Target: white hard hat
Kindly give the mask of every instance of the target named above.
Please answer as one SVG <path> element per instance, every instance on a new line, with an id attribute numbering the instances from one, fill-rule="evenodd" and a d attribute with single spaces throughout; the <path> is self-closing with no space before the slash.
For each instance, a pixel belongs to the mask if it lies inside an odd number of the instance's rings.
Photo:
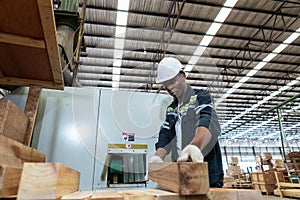
<path id="1" fill-rule="evenodd" d="M 161 83 L 165 81 L 169 80 L 175 77 L 178 73 L 184 69 L 184 67 L 181 63 L 180 61 L 175 58 L 171 57 L 165 57 L 167 58 L 163 58 L 160 62 L 157 69 L 157 74 L 156 83 Z"/>

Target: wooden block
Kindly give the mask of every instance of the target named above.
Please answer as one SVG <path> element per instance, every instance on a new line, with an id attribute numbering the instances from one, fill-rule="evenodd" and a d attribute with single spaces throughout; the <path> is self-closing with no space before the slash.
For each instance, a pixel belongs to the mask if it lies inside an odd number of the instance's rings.
<path id="1" fill-rule="evenodd" d="M 288 155 L 289 158 L 300 158 L 300 152 L 289 152 Z"/>
<path id="2" fill-rule="evenodd" d="M 114 190 L 103 190 L 99 191 L 95 191 L 95 192 L 91 198 L 93 200 L 122 200 L 124 199 L 123 196 L 116 191 Z"/>
<path id="3" fill-rule="evenodd" d="M 274 194 L 278 196 L 280 196 L 281 193 L 283 197 L 291 197 L 297 199 L 299 199 L 300 197 L 300 189 L 280 189 L 280 192 L 278 189 L 274 190 Z"/>
<path id="4" fill-rule="evenodd" d="M 154 196 L 156 200 L 179 200 L 182 198 L 176 193 L 172 192 L 159 189 L 144 189 L 143 192 L 150 194 Z M 184 197 L 183 195 L 182 197 Z"/>
<path id="5" fill-rule="evenodd" d="M 29 120 L 23 144 L 30 146 L 32 138 L 34 126 L 39 104 L 42 88 L 37 86 L 30 86 L 24 112 L 28 118 Z"/>
<path id="6" fill-rule="evenodd" d="M 265 160 L 272 160 L 272 154 L 269 152 L 263 152 L 262 154 L 262 158 Z"/>
<path id="7" fill-rule="evenodd" d="M 237 191 L 237 200 L 261 200 L 262 198 L 261 192 L 256 190 L 240 189 L 235 190 Z"/>
<path id="8" fill-rule="evenodd" d="M 122 198 L 125 200 L 155 200 L 155 199 L 154 195 L 147 193 L 146 193 L 141 190 L 126 190 L 124 191 L 119 191 L 119 194 L 124 197 Z"/>
<path id="9" fill-rule="evenodd" d="M 206 195 L 180 195 L 177 193 L 172 192 L 159 189 L 143 189 L 142 192 L 154 195 L 155 199 L 156 200 L 261 200 L 262 196 L 260 191 L 244 189 L 234 189 L 214 188 L 210 188 L 208 194 Z"/>
<path id="10" fill-rule="evenodd" d="M 16 168 L 22 168 L 24 162 L 45 162 L 46 155 L 43 153 L 37 150 L 22 144 L 14 140 L 8 138 L 4 136 L 0 135 L 0 164 L 3 166 L 8 166 Z"/>
<path id="11" fill-rule="evenodd" d="M 19 184 L 21 176 L 22 170 L 21 168 L 15 168 L 11 167 L 3 166 L 0 165 L 0 198 L 5 198 L 13 195 L 17 195 Z"/>
<path id="12" fill-rule="evenodd" d="M 240 166 L 228 166 L 228 174 L 230 175 L 237 174 L 241 174 L 241 171 Z"/>
<path id="13" fill-rule="evenodd" d="M 210 192 L 209 197 L 210 195 L 211 200 L 221 200 L 219 199 L 226 200 L 260 200 L 262 199 L 261 192 L 256 190 L 238 189 L 232 189 L 214 188 L 210 188 Z"/>
<path id="14" fill-rule="evenodd" d="M 206 195 L 180 195 L 177 193 L 172 192 L 159 189 L 144 189 L 143 192 L 153 195 L 155 198 L 155 200 L 210 200 L 208 196 Z"/>
<path id="15" fill-rule="evenodd" d="M 159 184 L 165 188 L 177 193 L 181 195 L 196 195 L 207 194 L 209 187 L 209 181 L 207 163 L 179 162 L 166 162 L 164 163 L 149 163 L 148 168 L 148 175 L 151 180 Z"/>
<path id="16" fill-rule="evenodd" d="M 11 100 L 1 99 L 0 102 L 0 134 L 17 141 L 21 143 L 24 143 L 25 135 L 26 135 L 27 127 L 29 120 L 25 113 L 18 108 Z"/>
<path id="17" fill-rule="evenodd" d="M 275 160 L 274 168 L 278 168 L 276 169 L 280 168 L 284 168 L 285 170 L 285 165 L 282 159 L 275 159 L 274 162 Z"/>
<path id="18" fill-rule="evenodd" d="M 238 157 L 231 157 L 231 163 L 234 164 L 238 164 Z"/>
<path id="19" fill-rule="evenodd" d="M 24 162 L 45 162 L 46 156 L 45 154 L 34 149 L 30 147 L 24 145 L 16 141 L 1 135 L 0 136 L 0 164 L 3 170 L 0 176 L 0 184 L 2 184 L 0 191 L 2 187 L 2 196 L 10 194 L 11 195 L 17 195 L 18 191 L 18 188 L 21 176 L 21 172 Z"/>
<path id="20" fill-rule="evenodd" d="M 90 200 L 93 195 L 96 192 L 94 191 L 76 191 L 76 192 L 69 194 L 65 195 L 60 199 L 63 200 Z"/>
<path id="21" fill-rule="evenodd" d="M 64 196 L 62 199 L 74 200 L 77 199 L 83 199 L 80 197 L 84 197 L 88 199 L 99 200 L 159 200 L 262 200 L 261 191 L 242 189 L 232 189 L 214 188 L 210 188 L 208 195 L 180 195 L 177 193 L 172 192 L 160 189 L 146 189 L 124 190 L 115 191 L 117 190 L 99 190 L 94 192 L 91 198 L 87 197 L 92 193 L 90 192 L 84 193 L 87 195 L 79 195 L 83 192 L 76 192 L 72 194 Z M 70 196 L 67 198 L 65 197 Z"/>
<path id="22" fill-rule="evenodd" d="M 79 187 L 80 173 L 77 171 L 59 163 L 24 163 L 20 184 L 18 192 L 18 199 L 56 199 L 61 197 L 64 195 L 77 191 Z"/>
<path id="23" fill-rule="evenodd" d="M 232 176 L 225 176 L 224 178 L 224 182 L 234 182 L 234 177 Z"/>

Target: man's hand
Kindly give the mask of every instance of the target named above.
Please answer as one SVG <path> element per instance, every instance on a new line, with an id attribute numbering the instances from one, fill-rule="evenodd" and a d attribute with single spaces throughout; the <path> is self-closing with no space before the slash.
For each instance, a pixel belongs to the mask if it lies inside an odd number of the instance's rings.
<path id="1" fill-rule="evenodd" d="M 155 155 L 151 157 L 149 161 L 149 163 L 163 163 L 163 161 L 161 157 L 156 155 Z"/>
<path id="2" fill-rule="evenodd" d="M 177 162 L 185 162 L 189 161 L 196 162 L 203 162 L 204 157 L 203 156 L 200 150 L 197 146 L 190 144 L 191 145 L 187 145 L 182 151 L 180 156 L 177 160 Z"/>
<path id="3" fill-rule="evenodd" d="M 150 158 L 149 163 L 163 163 L 164 162 L 160 156 L 155 155 Z M 148 171 L 147 171 L 145 176 L 145 180 L 148 181 L 149 179 L 148 175 Z"/>

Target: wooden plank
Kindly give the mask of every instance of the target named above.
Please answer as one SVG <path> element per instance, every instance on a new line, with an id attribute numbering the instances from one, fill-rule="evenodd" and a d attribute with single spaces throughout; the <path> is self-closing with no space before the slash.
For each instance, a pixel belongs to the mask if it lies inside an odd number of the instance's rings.
<path id="1" fill-rule="evenodd" d="M 210 200 L 208 196 L 206 195 L 180 195 L 177 193 L 172 192 L 159 189 L 145 189 L 141 190 L 145 193 L 147 193 L 153 195 L 155 200 Z"/>
<path id="2" fill-rule="evenodd" d="M 30 79 L 23 78 L 5 77 L 0 77 L 0 84 L 3 85 L 12 85 L 25 86 L 36 85 L 40 86 L 44 88 L 58 89 L 62 89 L 61 90 L 65 87 L 63 85 L 54 83 L 50 81 L 46 81 Z"/>
<path id="3" fill-rule="evenodd" d="M 60 199 L 63 200 L 90 200 L 93 195 L 96 192 L 94 191 L 76 191 L 76 192 L 66 195 L 65 195 Z"/>
<path id="4" fill-rule="evenodd" d="M 210 188 L 210 192 L 209 195 L 212 200 L 220 200 L 218 199 L 227 200 L 260 200 L 262 199 L 261 192 L 257 190 L 239 189 L 232 189 L 214 188 Z"/>
<path id="5" fill-rule="evenodd" d="M 261 200 L 262 198 L 261 192 L 257 190 L 242 189 L 238 189 L 236 190 L 237 194 L 237 200 Z M 213 190 L 212 188 L 211 191 Z"/>
<path id="6" fill-rule="evenodd" d="M 21 179 L 18 192 L 18 199 L 55 199 L 60 198 L 64 195 L 77 191 L 79 187 L 80 173 L 77 171 L 59 163 L 24 163 Z"/>
<path id="7" fill-rule="evenodd" d="M 155 196 L 152 194 L 146 193 L 141 190 L 127 190 L 123 191 L 119 191 L 119 194 L 122 195 L 124 200 L 155 200 Z"/>
<path id="8" fill-rule="evenodd" d="M 33 133 L 34 126 L 39 104 L 42 88 L 37 86 L 30 86 L 24 112 L 28 117 L 29 119 L 29 121 L 26 134 L 25 137 L 24 144 L 30 146 Z"/>
<path id="9" fill-rule="evenodd" d="M 9 0 L 1 0 L 2 5 L 0 8 L 0 15 L 1 21 L 0 32 L 10 33 L 12 34 L 25 36 L 35 38 L 43 38 L 43 33 L 40 20 L 39 14 L 37 8 L 36 0 L 19 0 L 15 1 Z"/>
<path id="10" fill-rule="evenodd" d="M 279 182 L 279 185 L 278 183 L 276 184 L 281 186 L 280 187 L 296 188 L 300 188 L 300 184 L 294 183 Z"/>
<path id="11" fill-rule="evenodd" d="M 5 99 L 1 99 L 0 102 L 0 135 L 2 135 L 17 141 L 21 143 L 24 143 L 26 132 L 27 126 L 29 122 L 29 120 L 27 116 L 10 100 Z"/>
<path id="12" fill-rule="evenodd" d="M 50 81 L 53 85 L 53 78 L 51 72 L 51 67 L 48 59 L 47 50 L 40 48 L 34 48 L 26 46 L 16 45 L 14 44 L 0 43 L 0 67 L 2 72 L 4 76 L 8 78 L 10 77 L 14 78 L 27 79 L 27 84 L 31 80 Z"/>
<path id="13" fill-rule="evenodd" d="M 276 189 L 275 188 L 274 193 L 275 195 L 280 196 L 282 194 L 283 197 L 287 197 L 300 198 L 300 189 L 281 189 L 280 191 Z"/>
<path id="14" fill-rule="evenodd" d="M 204 195 L 186 196 L 182 196 L 178 195 L 178 194 L 160 190 L 154 190 L 149 192 L 153 193 L 157 193 L 156 198 L 158 200 L 202 200 L 206 199 L 215 200 L 221 200 L 219 199 L 226 200 L 261 200 L 261 193 L 260 191 L 241 189 L 232 189 L 214 188 L 210 188 L 208 195 L 208 196 Z"/>
<path id="15" fill-rule="evenodd" d="M 256 190 L 240 189 L 232 189 L 214 188 L 210 188 L 209 193 L 206 195 L 180 195 L 176 193 L 159 189 L 142 189 L 141 191 L 145 193 L 148 193 L 154 195 L 155 199 L 156 200 L 221 200 L 219 199 L 226 200 L 260 200 L 262 199 L 261 192 Z"/>
<path id="16" fill-rule="evenodd" d="M 93 200 L 124 200 L 123 196 L 116 191 L 114 190 L 101 190 L 99 191 L 95 191 L 95 192 L 91 198 Z"/>
<path id="17" fill-rule="evenodd" d="M 1 33 L 0 31 L 0 42 L 5 43 L 11 44 L 15 44 L 25 46 L 37 48 L 45 48 L 45 44 L 44 40 L 40 39 L 36 39 L 29 37 L 22 36 L 5 33 Z"/>
<path id="18" fill-rule="evenodd" d="M 22 170 L 21 168 L 15 168 L 11 167 L 3 166 L 0 165 L 0 198 L 6 198 L 13 195 L 17 195 L 19 184 L 21 176 Z"/>
<path id="19" fill-rule="evenodd" d="M 207 163 L 178 162 L 166 162 L 164 163 L 149 163 L 148 168 L 148 175 L 151 180 L 159 184 L 163 187 L 177 193 L 181 195 L 196 195 L 207 194 L 209 187 L 209 183 Z"/>
<path id="20" fill-rule="evenodd" d="M 181 196 L 176 193 L 172 192 L 159 189 L 144 189 L 143 191 L 149 194 L 150 194 L 154 195 L 155 199 L 158 200 L 180 200 L 184 197 L 186 196 Z"/>
<path id="21" fill-rule="evenodd" d="M 22 168 L 24 162 L 45 162 L 46 155 L 43 153 L 37 150 L 20 143 L 16 141 L 1 135 L 0 136 L 0 164 L 3 166 L 8 166 L 18 168 Z"/>
<path id="22" fill-rule="evenodd" d="M 261 200 L 262 198 L 261 192 L 256 190 L 240 189 L 232 189 L 214 188 L 210 188 L 208 195 L 180 195 L 177 193 L 172 192 L 160 189 L 153 189 L 145 188 L 147 189 L 123 190 L 99 190 L 95 191 L 91 199 L 96 200 L 137 200 L 141 199 L 142 200 L 146 199 L 155 200 L 221 200 L 219 199 L 226 200 Z"/>
<path id="23" fill-rule="evenodd" d="M 47 50 L 48 56 L 52 71 L 53 79 L 55 83 L 56 84 L 60 85 L 64 85 L 63 80 L 62 70 L 59 53 L 58 46 L 58 44 L 56 36 L 56 32 L 55 21 L 52 3 L 52 0 L 37 0 L 37 2 L 41 19 Z"/>
<path id="24" fill-rule="evenodd" d="M 45 88 L 63 89 L 64 85 L 57 42 L 56 39 L 56 33 L 52 2 L 51 0 L 44 0 L 40 1 L 36 0 L 21 0 L 15 1 L 5 0 L 0 9 L 0 16 L 2 20 L 0 30 L 1 35 L 0 40 L 3 42 L 0 42 L 0 84 L 7 85 L 28 86 L 32 84 L 38 85 Z"/>

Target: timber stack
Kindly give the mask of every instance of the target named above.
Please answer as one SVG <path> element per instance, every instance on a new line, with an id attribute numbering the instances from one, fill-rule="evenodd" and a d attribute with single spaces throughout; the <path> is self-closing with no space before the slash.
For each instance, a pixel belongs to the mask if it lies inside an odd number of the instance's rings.
<path id="1" fill-rule="evenodd" d="M 148 173 L 149 179 L 157 183 L 162 187 L 164 192 L 166 192 L 165 190 L 171 191 L 174 195 L 174 199 L 183 199 L 196 200 L 200 199 L 215 200 L 221 199 L 236 200 L 261 200 L 261 195 L 260 191 L 244 189 L 236 189 L 214 188 L 209 188 L 209 179 L 208 172 L 207 163 L 176 162 L 170 163 L 149 163 L 148 168 Z M 160 197 L 159 200 L 164 199 Z"/>
<path id="2" fill-rule="evenodd" d="M 79 178 L 80 174 L 76 171 L 58 163 L 45 163 L 46 158 L 45 154 L 35 149 L 30 147 L 27 143 L 28 134 L 32 134 L 28 129 L 32 130 L 31 128 L 29 116 L 28 116 L 10 100 L 1 99 L 0 102 L 0 198 L 21 199 L 54 199 L 62 197 L 63 195 L 77 191 L 79 187 Z M 30 113 L 34 113 L 35 111 L 31 110 Z M 30 105 L 27 107 L 36 107 L 31 105 Z"/>
<path id="3" fill-rule="evenodd" d="M 259 190 L 263 193 L 270 195 L 274 193 L 275 185 L 276 181 L 274 173 L 273 165 L 272 160 L 272 154 L 268 152 L 266 152 L 261 155 L 263 156 L 257 156 L 256 158 L 257 172 L 252 172 L 251 174 L 251 178 L 254 189 Z"/>
<path id="4" fill-rule="evenodd" d="M 29 119 L 27 115 L 16 106 L 13 102 L 9 100 L 1 99 L 0 102 L 0 198 L 4 198 L 17 195 L 18 190 L 22 172 L 23 164 L 25 162 L 45 162 L 45 154 L 34 149 L 28 146 L 23 144 L 25 141 Z"/>
<path id="5" fill-rule="evenodd" d="M 228 168 L 226 172 L 226 176 L 224 178 L 224 188 L 237 188 L 250 189 L 253 187 L 250 178 L 250 174 L 248 173 L 246 173 L 240 168 L 239 164 L 238 157 L 231 157 L 231 161 L 228 166 Z"/>

